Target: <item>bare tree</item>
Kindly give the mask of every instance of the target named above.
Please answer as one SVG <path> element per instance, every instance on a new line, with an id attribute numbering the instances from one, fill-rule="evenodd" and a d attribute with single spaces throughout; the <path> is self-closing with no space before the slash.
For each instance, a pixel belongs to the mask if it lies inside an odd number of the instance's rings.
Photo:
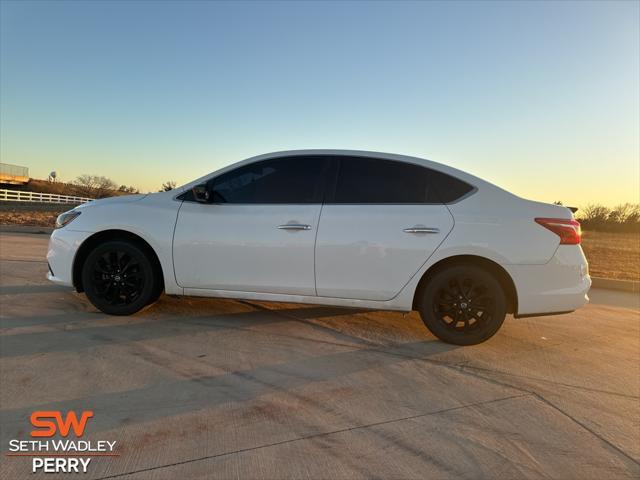
<path id="1" fill-rule="evenodd" d="M 132 186 L 121 185 L 118 189 L 118 191 L 128 193 L 134 194 L 138 194 L 139 192 L 140 191 L 136 188 Z"/>
<path id="2" fill-rule="evenodd" d="M 632 204 L 630 207 L 624 222 L 626 227 L 630 230 L 635 228 L 635 230 L 640 230 L 640 204 Z"/>
<path id="3" fill-rule="evenodd" d="M 610 213 L 610 209 L 604 206 L 595 204 L 589 204 L 583 209 L 581 213 L 581 217 L 584 222 L 588 222 L 592 224 L 597 225 L 604 224 L 608 220 Z"/>
<path id="4" fill-rule="evenodd" d="M 171 180 L 168 181 L 163 183 L 161 188 L 160 192 L 170 191 L 174 189 L 176 186 L 176 182 Z"/>
<path id="5" fill-rule="evenodd" d="M 633 214 L 634 209 L 634 205 L 628 203 L 618 205 L 612 209 L 608 217 L 609 221 L 619 224 L 624 224 L 629 216 Z"/>
<path id="6" fill-rule="evenodd" d="M 99 198 L 111 196 L 113 191 L 117 189 L 117 184 L 109 178 L 102 176 L 83 174 L 76 178 L 73 183 L 77 194 L 88 197 Z"/>

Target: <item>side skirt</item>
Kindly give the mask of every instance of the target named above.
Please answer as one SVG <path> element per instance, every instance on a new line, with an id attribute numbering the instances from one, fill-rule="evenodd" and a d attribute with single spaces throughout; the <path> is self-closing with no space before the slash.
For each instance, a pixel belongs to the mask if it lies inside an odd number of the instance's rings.
<path id="1" fill-rule="evenodd" d="M 381 301 L 362 300 L 311 296 L 293 295 L 266 293 L 202 289 L 184 288 L 184 296 L 191 296 L 221 298 L 265 301 L 310 304 L 351 308 L 384 310 L 399 311 L 406 312 L 411 311 L 411 307 L 402 305 L 398 302 L 393 300 L 385 302 Z"/>
<path id="2" fill-rule="evenodd" d="M 533 317 L 538 317 L 549 316 L 566 314 L 571 313 L 576 310 L 570 310 L 566 311 L 553 312 L 537 313 L 523 314 L 519 315 L 515 314 L 513 316 L 517 319 Z"/>

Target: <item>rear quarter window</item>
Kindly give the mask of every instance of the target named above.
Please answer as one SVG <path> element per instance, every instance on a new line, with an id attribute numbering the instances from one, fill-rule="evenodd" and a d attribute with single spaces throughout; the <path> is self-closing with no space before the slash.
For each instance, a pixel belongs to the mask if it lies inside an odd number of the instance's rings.
<path id="1" fill-rule="evenodd" d="M 430 183 L 442 203 L 453 203 L 472 193 L 476 189 L 473 186 L 461 180 L 447 174 L 434 170 L 430 170 Z"/>

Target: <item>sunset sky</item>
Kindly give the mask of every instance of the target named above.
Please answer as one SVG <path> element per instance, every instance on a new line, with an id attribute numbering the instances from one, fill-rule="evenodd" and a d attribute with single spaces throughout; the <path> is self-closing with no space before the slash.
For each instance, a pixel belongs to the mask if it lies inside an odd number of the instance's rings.
<path id="1" fill-rule="evenodd" d="M 0 138 L 2 162 L 28 166 L 32 177 L 44 178 L 54 169 L 64 181 L 83 173 L 102 175 L 149 192 L 171 178 L 180 184 L 235 161 L 269 151 L 305 148 L 353 148 L 415 155 L 464 169 L 524 197 L 545 201 L 561 200 L 568 204 L 639 202 L 640 174 L 640 3 L 635 1 L 577 2 L 328 2 L 324 3 L 264 2 L 26 2 L 2 1 L 0 5 Z"/>

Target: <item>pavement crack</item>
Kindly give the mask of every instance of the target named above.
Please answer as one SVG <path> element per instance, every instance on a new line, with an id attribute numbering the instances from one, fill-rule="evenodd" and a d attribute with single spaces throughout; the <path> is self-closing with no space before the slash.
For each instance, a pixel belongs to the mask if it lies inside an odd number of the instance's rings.
<path id="1" fill-rule="evenodd" d="M 531 392 L 532 396 L 542 402 L 585 430 L 598 439 L 610 448 L 630 461 L 637 465 L 640 465 L 640 461 L 637 460 L 629 454 L 594 430 L 547 399 L 543 396 L 535 392 Z"/>
<path id="2" fill-rule="evenodd" d="M 564 387 L 587 391 L 595 393 L 599 393 L 617 396 L 634 400 L 640 400 L 639 396 L 617 392 L 578 385 L 554 381 L 541 378 L 518 374 L 476 366 L 470 365 L 466 362 L 458 364 L 462 369 L 476 370 L 492 374 L 501 375 L 525 379 Z"/>
<path id="3" fill-rule="evenodd" d="M 512 388 L 525 394 L 530 395 L 556 411 L 592 435 L 607 446 L 610 449 L 639 466 L 640 462 L 619 447 L 585 424 L 560 408 L 540 394 L 538 392 L 497 380 L 488 378 L 476 373 L 470 372 L 465 372 L 483 380 L 499 385 Z M 464 368 L 459 368 L 457 369 L 464 372 Z"/>

